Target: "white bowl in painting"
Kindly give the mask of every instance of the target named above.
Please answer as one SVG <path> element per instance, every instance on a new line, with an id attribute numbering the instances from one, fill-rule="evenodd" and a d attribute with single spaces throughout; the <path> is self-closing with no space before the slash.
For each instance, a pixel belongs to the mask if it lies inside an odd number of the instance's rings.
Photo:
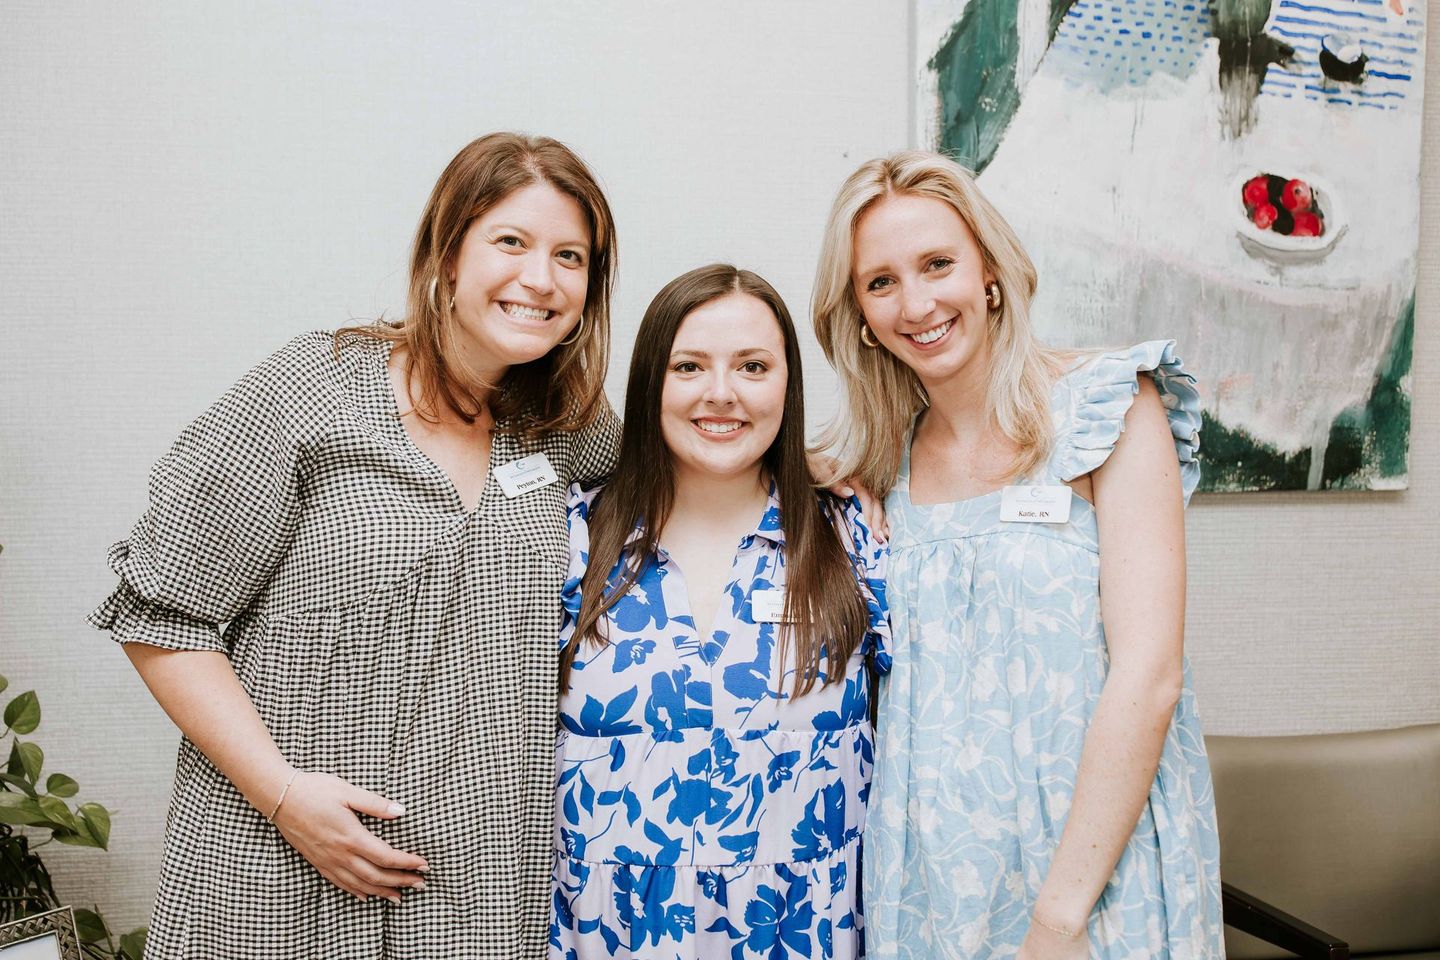
<path id="1" fill-rule="evenodd" d="M 1229 181 L 1226 205 L 1234 217 L 1237 237 L 1249 255 L 1281 264 L 1312 262 L 1324 258 L 1346 231 L 1348 223 L 1341 198 L 1324 178 L 1290 170 L 1278 165 L 1273 167 L 1258 164 L 1244 167 Z M 1309 186 L 1311 193 L 1310 211 L 1318 211 L 1323 225 L 1322 231 L 1317 237 L 1281 233 L 1267 227 L 1262 228 L 1252 221 L 1245 196 L 1246 186 L 1254 179 L 1261 176 L 1290 181 L 1300 181 Z"/>

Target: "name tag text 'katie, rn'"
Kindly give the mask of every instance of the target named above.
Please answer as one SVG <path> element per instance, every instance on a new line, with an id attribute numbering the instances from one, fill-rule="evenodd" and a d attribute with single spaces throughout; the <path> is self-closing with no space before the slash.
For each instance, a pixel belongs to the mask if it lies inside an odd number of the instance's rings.
<path id="1" fill-rule="evenodd" d="M 495 467 L 493 474 L 508 498 L 513 498 L 558 481 L 558 476 L 544 454 L 538 453 Z"/>
<path id="2" fill-rule="evenodd" d="M 1003 488 L 1000 520 L 1010 522 L 1048 523 L 1061 524 L 1068 522 L 1071 505 L 1071 487 L 1063 485 L 1014 485 Z"/>

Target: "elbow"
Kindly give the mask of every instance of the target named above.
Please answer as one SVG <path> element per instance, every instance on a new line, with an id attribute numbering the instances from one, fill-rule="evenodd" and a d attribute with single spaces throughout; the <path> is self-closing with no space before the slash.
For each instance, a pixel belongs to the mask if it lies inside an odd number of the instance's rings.
<path id="1" fill-rule="evenodd" d="M 1125 698 L 1136 705 L 1148 715 L 1168 721 L 1174 712 L 1183 692 L 1184 679 L 1182 666 L 1177 663 L 1138 669 L 1118 669 L 1112 672 L 1108 684 L 1118 684 L 1124 691 Z"/>

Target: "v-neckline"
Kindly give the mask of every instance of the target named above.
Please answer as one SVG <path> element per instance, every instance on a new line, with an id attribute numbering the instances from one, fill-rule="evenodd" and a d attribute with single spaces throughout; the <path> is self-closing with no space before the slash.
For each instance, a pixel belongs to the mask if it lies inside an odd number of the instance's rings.
<path id="1" fill-rule="evenodd" d="M 412 454 L 445 489 L 453 511 L 462 515 L 468 520 L 480 514 L 493 498 L 493 490 L 499 485 L 494 476 L 498 450 L 503 438 L 508 439 L 508 435 L 492 426 L 486 469 L 479 496 L 473 506 L 466 506 L 451 475 L 417 444 L 405 425 L 388 365 L 395 345 L 395 341 L 385 341 L 385 347 L 379 356 L 380 372 L 383 390 L 388 399 L 388 421 L 394 425 L 400 439 Z"/>

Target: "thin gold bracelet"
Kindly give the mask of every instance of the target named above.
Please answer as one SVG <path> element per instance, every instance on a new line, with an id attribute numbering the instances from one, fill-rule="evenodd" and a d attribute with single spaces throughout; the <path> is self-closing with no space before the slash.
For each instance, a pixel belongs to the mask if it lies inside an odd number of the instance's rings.
<path id="1" fill-rule="evenodd" d="M 1044 928 L 1050 931 L 1070 939 L 1077 939 L 1082 933 L 1073 931 L 1050 924 L 1037 915 L 1032 913 L 1032 921 Z"/>
<path id="2" fill-rule="evenodd" d="M 294 769 L 279 795 L 274 807 L 266 817 L 267 821 L 273 823 L 290 788 L 300 771 L 298 769 Z"/>

